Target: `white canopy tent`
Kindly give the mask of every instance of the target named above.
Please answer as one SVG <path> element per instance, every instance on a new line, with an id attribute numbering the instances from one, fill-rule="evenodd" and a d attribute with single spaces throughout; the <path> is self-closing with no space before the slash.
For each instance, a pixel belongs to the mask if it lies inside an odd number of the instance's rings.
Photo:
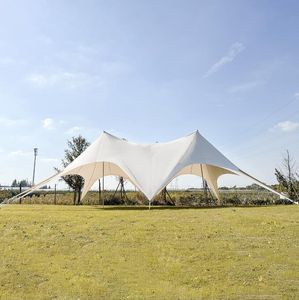
<path id="1" fill-rule="evenodd" d="M 218 190 L 217 181 L 220 175 L 229 174 L 244 175 L 259 185 L 275 194 L 292 202 L 297 203 L 292 200 L 277 192 L 262 182 L 246 173 L 240 169 L 229 160 L 211 144 L 197 131 L 196 132 L 176 140 L 166 143 L 144 144 L 136 144 L 114 136 L 106 132 L 102 133 L 99 138 L 95 141 L 77 158 L 62 171 L 41 182 L 32 188 L 16 196 L 19 198 L 23 197 L 51 181 L 67 175 L 79 175 L 83 177 L 85 181 L 82 193 L 82 200 L 96 181 L 105 176 L 113 175 L 120 176 L 128 180 L 138 188 L 147 198 L 149 202 L 165 187 L 176 177 L 185 174 L 191 174 L 203 177 L 214 195 L 220 202 L 220 195 Z"/>

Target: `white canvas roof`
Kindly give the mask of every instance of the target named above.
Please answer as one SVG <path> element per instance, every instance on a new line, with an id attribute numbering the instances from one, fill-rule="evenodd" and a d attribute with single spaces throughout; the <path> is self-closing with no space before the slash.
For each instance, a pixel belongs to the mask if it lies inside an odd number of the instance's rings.
<path id="1" fill-rule="evenodd" d="M 219 201 L 220 197 L 217 185 L 217 181 L 220 175 L 229 174 L 243 175 L 249 178 L 261 186 L 282 197 L 288 199 L 263 183 L 250 175 L 241 170 L 229 160 L 211 144 L 197 131 L 189 135 L 167 143 L 139 144 L 133 143 L 104 132 L 76 159 L 61 172 L 45 180 L 29 190 L 20 195 L 22 197 L 50 181 L 66 175 L 80 175 L 84 178 L 85 182 L 82 194 L 82 199 L 97 180 L 105 176 L 114 175 L 123 177 L 128 180 L 133 184 L 150 200 L 156 195 L 176 177 L 185 174 L 191 174 L 202 176 L 207 182 L 212 192 Z"/>

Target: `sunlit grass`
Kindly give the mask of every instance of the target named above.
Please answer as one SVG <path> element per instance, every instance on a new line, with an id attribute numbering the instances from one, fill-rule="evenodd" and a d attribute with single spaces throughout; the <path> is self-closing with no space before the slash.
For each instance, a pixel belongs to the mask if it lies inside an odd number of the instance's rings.
<path id="1" fill-rule="evenodd" d="M 299 206 L 287 206 L 239 208 L 187 209 L 153 209 L 109 207 L 81 206 L 21 205 L 8 205 L 0 208 L 0 243 L 1 247 L 0 270 L 0 299 L 7 299 L 193 299 L 299 299 Z"/>

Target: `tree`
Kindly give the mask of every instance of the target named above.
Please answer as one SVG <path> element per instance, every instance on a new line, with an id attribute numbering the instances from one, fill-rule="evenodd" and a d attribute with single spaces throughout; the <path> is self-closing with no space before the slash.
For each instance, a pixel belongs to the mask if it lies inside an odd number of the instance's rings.
<path id="1" fill-rule="evenodd" d="M 24 179 L 20 181 L 19 184 L 21 187 L 31 187 L 31 185 L 27 179 Z"/>
<path id="2" fill-rule="evenodd" d="M 13 187 L 17 187 L 18 185 L 18 183 L 16 179 L 14 179 L 11 185 Z"/>
<path id="3" fill-rule="evenodd" d="M 14 179 L 11 185 L 13 187 L 31 187 L 31 186 L 28 180 L 26 179 L 20 180 L 22 181 L 16 181 L 18 180 Z"/>
<path id="4" fill-rule="evenodd" d="M 297 172 L 297 168 L 295 160 L 291 157 L 288 150 L 286 152 L 286 156 L 284 157 L 282 167 L 283 165 L 283 170 L 275 169 L 275 174 L 280 187 L 281 187 L 282 191 L 283 191 L 287 192 L 289 198 L 293 200 L 298 200 L 299 190 L 299 176 Z"/>
<path id="5" fill-rule="evenodd" d="M 64 168 L 66 167 L 73 161 L 83 152 L 86 150 L 86 149 L 90 144 L 87 140 L 80 135 L 77 137 L 72 137 L 72 139 L 67 141 L 68 149 L 65 150 L 65 156 L 63 160 L 62 158 L 62 165 Z M 74 196 L 73 201 L 74 205 L 82 203 L 81 202 L 81 193 L 84 183 L 84 178 L 78 175 L 66 175 L 68 176 L 63 176 L 62 178 L 70 188 L 72 188 L 74 192 Z M 55 168 L 56 171 L 61 171 L 57 168 Z"/>

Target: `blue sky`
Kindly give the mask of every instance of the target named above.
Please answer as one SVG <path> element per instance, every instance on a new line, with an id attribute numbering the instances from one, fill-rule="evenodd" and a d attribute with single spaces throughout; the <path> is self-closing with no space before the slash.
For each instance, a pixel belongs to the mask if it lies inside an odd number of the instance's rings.
<path id="1" fill-rule="evenodd" d="M 39 153 L 36 179 L 40 180 L 53 173 L 53 167 L 59 165 L 66 146 L 66 140 L 80 133 L 92 141 L 104 130 L 136 142 L 168 141 L 198 130 L 231 160 L 241 168 L 269 183 L 275 183 L 274 168 L 279 166 L 285 149 L 289 149 L 294 158 L 298 158 L 299 108 L 299 5 L 296 1 L 89 1 L 28 1 L 0 0 L 0 166 L 0 183 L 7 184 L 15 178 L 32 178 L 33 147 L 39 147 Z M 240 178 L 229 176 L 220 183 L 231 185 L 248 183 Z M 198 179 L 179 179 L 182 186 L 197 185 Z"/>

